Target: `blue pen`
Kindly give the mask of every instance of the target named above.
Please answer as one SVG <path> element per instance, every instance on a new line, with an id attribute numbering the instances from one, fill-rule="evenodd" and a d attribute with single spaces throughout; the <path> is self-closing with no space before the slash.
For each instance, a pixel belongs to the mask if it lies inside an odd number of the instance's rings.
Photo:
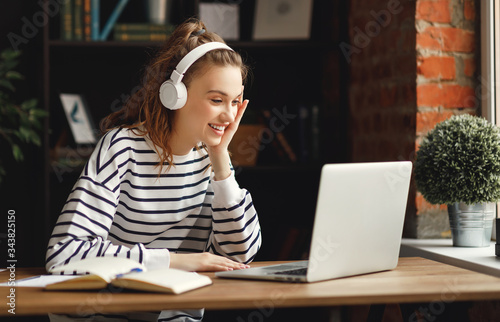
<path id="1" fill-rule="evenodd" d="M 129 271 L 129 272 L 116 275 L 117 278 L 119 278 L 129 274 L 134 273 L 142 272 L 144 270 L 140 268 L 134 268 Z"/>

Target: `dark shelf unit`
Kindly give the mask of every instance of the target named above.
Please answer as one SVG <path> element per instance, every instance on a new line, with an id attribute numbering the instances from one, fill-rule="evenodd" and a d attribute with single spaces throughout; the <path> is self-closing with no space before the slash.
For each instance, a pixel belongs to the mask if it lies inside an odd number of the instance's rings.
<path id="1" fill-rule="evenodd" d="M 307 48 L 312 50 L 325 49 L 329 49 L 333 50 L 339 44 L 325 42 L 305 40 L 289 41 L 284 40 L 280 41 L 227 41 L 227 44 L 232 47 L 240 49 L 255 49 L 278 48 L 286 49 L 303 48 Z M 152 47 L 157 47 L 161 46 L 162 42 L 146 41 L 75 41 L 53 40 L 49 40 L 49 47 L 60 47 L 64 48 L 79 47 L 108 48 L 110 47 L 115 48 L 139 47 L 137 48 Z"/>
<path id="2" fill-rule="evenodd" d="M 322 163 L 345 161 L 346 128 L 344 96 L 335 93 L 342 93 L 345 76 L 338 44 L 343 40 L 342 31 L 344 6 L 343 2 L 315 1 L 312 23 L 311 39 L 306 41 L 252 41 L 250 35 L 254 1 L 241 2 L 241 10 L 246 12 L 245 17 L 241 16 L 242 41 L 229 41 L 228 44 L 241 53 L 252 69 L 252 76 L 244 92 L 251 102 L 249 107 L 257 113 L 261 110 L 276 110 L 298 116 L 300 105 L 317 105 L 320 109 L 320 144 L 327 150 L 319 159 L 291 164 L 276 158 L 271 147 L 266 146 L 259 156 L 263 161 L 253 168 L 242 168 L 240 185 L 258 188 L 266 178 L 264 174 L 279 173 L 267 186 L 279 190 L 296 187 L 297 173 L 312 175 L 312 183 L 319 174 L 318 168 Z M 59 40 L 56 32 L 48 23 L 43 30 L 43 103 L 50 116 L 45 122 L 44 151 L 45 166 L 44 177 L 45 186 L 44 193 L 43 226 L 46 240 L 50 237 L 50 233 L 70 190 L 81 172 L 82 166 L 70 166 L 60 171 L 52 162 L 54 146 L 61 143 L 75 154 L 81 154 L 73 143 L 58 96 L 59 92 L 81 93 L 87 100 L 91 115 L 96 123 L 119 106 L 140 82 L 142 69 L 162 44 L 157 42 L 79 41 L 67 41 Z M 190 16 L 196 15 L 198 1 L 184 1 L 178 18 L 179 22 Z M 297 123 L 293 121 L 283 132 L 294 149 L 298 149 Z M 273 195 L 259 194 L 262 210 L 272 203 Z M 302 189 L 309 194 L 304 198 L 309 201 L 315 200 L 316 186 L 315 189 Z M 284 204 L 283 215 L 292 210 L 293 205 L 288 210 Z M 263 210 L 263 215 L 274 215 L 269 211 Z"/>

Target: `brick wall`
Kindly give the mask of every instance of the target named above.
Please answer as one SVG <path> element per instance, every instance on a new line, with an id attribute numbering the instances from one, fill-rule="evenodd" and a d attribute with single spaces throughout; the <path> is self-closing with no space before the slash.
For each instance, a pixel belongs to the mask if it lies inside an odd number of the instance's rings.
<path id="1" fill-rule="evenodd" d="M 408 159 L 415 148 L 416 101 L 415 4 L 411 1 L 394 1 L 352 0 L 350 4 L 349 27 L 349 34 L 351 49 L 348 61 L 350 69 L 350 84 L 349 101 L 350 105 L 351 157 L 353 161 L 375 161 Z"/>
<path id="2" fill-rule="evenodd" d="M 476 89 L 478 85 L 476 74 L 477 58 L 476 50 L 479 46 L 479 33 L 475 29 L 479 26 L 476 22 L 476 8 L 473 0 L 417 0 L 416 5 L 416 19 L 417 85 L 417 103 L 416 143 L 417 149 L 422 137 L 439 122 L 449 118 L 452 114 L 468 113 L 475 114 L 479 106 L 476 97 Z M 450 236 L 446 205 L 439 206 L 428 204 L 418 192 L 416 198 L 417 230 L 417 237 L 421 238 L 432 237 L 446 237 Z"/>
<path id="3" fill-rule="evenodd" d="M 423 135 L 441 121 L 459 113 L 476 113 L 478 102 L 475 96 L 478 85 L 476 73 L 478 40 L 479 40 L 476 3 L 472 0 L 352 0 L 350 4 L 349 23 L 349 45 L 341 44 L 341 49 L 349 65 L 350 75 L 349 89 L 351 161 L 413 160 L 415 152 Z M 404 234 L 408 237 L 447 237 L 449 228 L 445 206 L 432 206 L 425 202 L 412 183 Z"/>

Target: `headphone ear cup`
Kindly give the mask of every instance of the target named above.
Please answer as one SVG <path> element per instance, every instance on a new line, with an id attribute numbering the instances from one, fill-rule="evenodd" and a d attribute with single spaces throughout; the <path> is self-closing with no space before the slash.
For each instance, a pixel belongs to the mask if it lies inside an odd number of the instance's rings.
<path id="1" fill-rule="evenodd" d="M 161 103 L 167 108 L 172 110 L 176 110 L 182 108 L 186 104 L 187 98 L 187 90 L 185 86 L 182 82 L 175 84 L 169 79 L 160 86 L 159 95 Z"/>

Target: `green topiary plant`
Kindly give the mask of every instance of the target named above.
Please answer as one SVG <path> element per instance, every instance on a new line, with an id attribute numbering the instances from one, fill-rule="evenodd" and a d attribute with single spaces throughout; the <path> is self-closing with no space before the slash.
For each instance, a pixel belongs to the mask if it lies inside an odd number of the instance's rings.
<path id="1" fill-rule="evenodd" d="M 438 124 L 426 135 L 416 155 L 415 170 L 415 179 L 417 187 L 427 201 L 433 204 L 452 204 L 456 202 L 463 202 L 467 204 L 495 202 L 500 200 L 500 129 L 483 118 L 466 114 L 464 115 L 454 116 Z"/>
<path id="2" fill-rule="evenodd" d="M 15 70 L 19 62 L 20 52 L 10 49 L 6 49 L 0 53 L 0 140 L 7 142 L 11 149 L 14 158 L 17 162 L 24 160 L 24 155 L 20 146 L 23 143 L 34 144 L 40 147 L 41 141 L 39 134 L 42 128 L 42 120 L 47 114 L 44 110 L 37 108 L 37 99 L 30 99 L 17 104 L 11 95 L 15 90 L 13 81 L 23 80 L 23 76 Z M 6 172 L 0 159 L 0 184 Z M 5 153 L 1 153 L 0 156 L 5 157 Z"/>

